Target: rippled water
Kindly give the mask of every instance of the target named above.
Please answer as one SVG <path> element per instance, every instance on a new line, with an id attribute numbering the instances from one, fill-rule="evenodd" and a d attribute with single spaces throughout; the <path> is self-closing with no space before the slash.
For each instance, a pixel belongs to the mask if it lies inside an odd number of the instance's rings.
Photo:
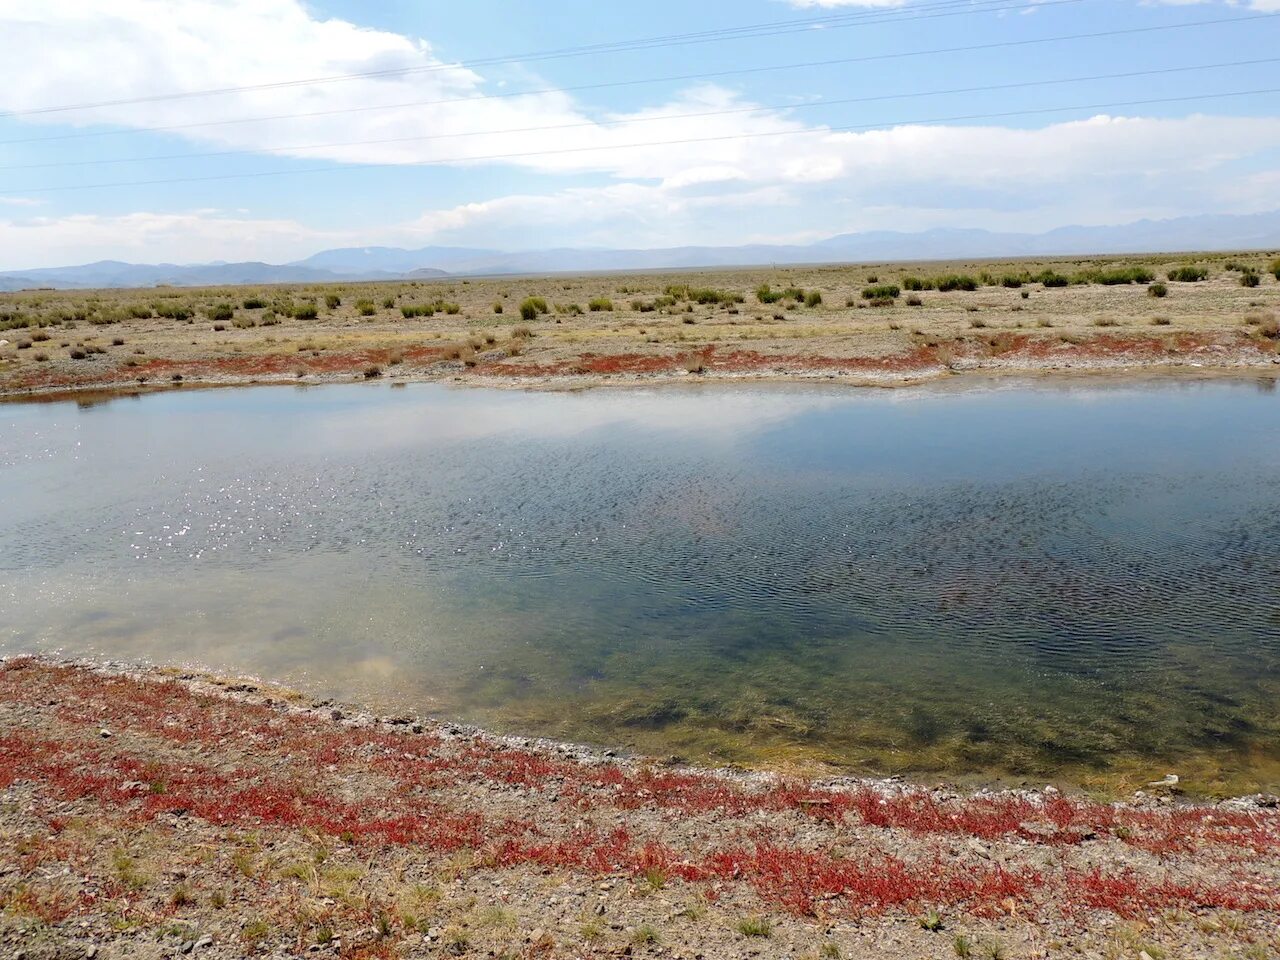
<path id="1" fill-rule="evenodd" d="M 1175 772 L 1206 793 L 1280 786 L 1280 399 L 1272 381 L 936 388 L 884 392 L 770 385 L 544 394 L 375 385 L 176 392 L 82 408 L 70 403 L 0 406 L 0 651 L 45 650 L 164 660 L 271 676 L 320 692 L 481 721 L 505 729 L 567 736 L 686 756 L 983 779 L 1065 779 L 1112 788 Z"/>

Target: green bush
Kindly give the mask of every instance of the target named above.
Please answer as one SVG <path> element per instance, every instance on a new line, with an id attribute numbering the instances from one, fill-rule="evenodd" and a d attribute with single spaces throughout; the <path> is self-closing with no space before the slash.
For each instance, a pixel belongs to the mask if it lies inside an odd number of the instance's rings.
<path id="1" fill-rule="evenodd" d="M 966 275 L 948 275 L 938 279 L 936 283 L 937 290 L 941 292 L 949 292 L 957 290 L 970 291 L 975 291 L 979 285 L 973 277 Z"/>
<path id="2" fill-rule="evenodd" d="M 1162 298 L 1168 295 L 1168 289 L 1165 283 L 1161 282 L 1154 282 L 1148 286 L 1147 292 L 1149 296 L 1156 298 Z"/>
<path id="3" fill-rule="evenodd" d="M 1253 288 L 1259 286 L 1260 282 L 1260 275 L 1251 269 L 1246 269 L 1241 275 L 1239 279 L 1241 286 L 1248 288 Z"/>
<path id="4" fill-rule="evenodd" d="M 293 316 L 295 319 L 306 320 L 315 320 L 318 316 L 318 309 L 314 303 L 304 303 L 294 307 Z"/>
<path id="5" fill-rule="evenodd" d="M 336 294 L 328 294 L 324 297 L 326 306 L 329 310 L 333 310 L 337 308 L 341 305 L 341 297 Z"/>
<path id="6" fill-rule="evenodd" d="M 233 318 L 234 312 L 234 307 L 230 304 L 223 303 L 215 305 L 208 310 L 208 316 L 210 320 L 217 322 L 224 322 L 229 321 Z"/>
<path id="7" fill-rule="evenodd" d="M 503 314 L 504 307 L 501 301 L 496 301 L 493 305 L 493 313 L 498 314 Z"/>
<path id="8" fill-rule="evenodd" d="M 1057 273 L 1051 270 L 1044 270 L 1037 278 L 1045 288 L 1059 288 L 1068 287 L 1070 280 L 1065 276 Z"/>
<path id="9" fill-rule="evenodd" d="M 1124 267 L 1108 270 L 1101 270 L 1083 271 L 1077 274 L 1073 281 L 1080 283 L 1094 283 L 1104 285 L 1124 285 L 1136 283 L 1146 284 L 1155 279 L 1155 274 L 1143 267 Z"/>
<path id="10" fill-rule="evenodd" d="M 765 283 L 760 285 L 755 292 L 757 300 L 763 304 L 772 304 L 778 302 L 783 299 L 784 294 L 780 292 L 776 292 L 771 289 L 769 284 Z"/>
<path id="11" fill-rule="evenodd" d="M 433 317 L 436 311 L 434 305 L 402 305 L 400 309 L 403 318 L 408 319 L 419 317 Z"/>
<path id="12" fill-rule="evenodd" d="M 1279 259 L 1272 262 L 1269 268 L 1269 270 L 1277 280 L 1280 280 L 1280 259 Z"/>
<path id="13" fill-rule="evenodd" d="M 886 298 L 895 299 L 900 295 L 901 291 L 898 285 L 892 284 L 881 284 L 865 287 L 862 291 L 862 297 L 867 300 L 873 300 Z"/>
<path id="14" fill-rule="evenodd" d="M 821 305 L 823 301 L 821 293 L 818 291 L 809 291 L 804 298 L 805 307 L 813 308 Z"/>
<path id="15" fill-rule="evenodd" d="M 1013 289 L 1017 289 L 1023 286 L 1024 280 L 1022 276 L 1006 275 L 1001 278 L 1001 285 L 1006 288 Z"/>
<path id="16" fill-rule="evenodd" d="M 903 280 L 901 285 L 903 289 L 910 291 L 917 291 L 932 290 L 936 288 L 936 283 L 931 279 L 912 276 L 907 276 Z"/>
<path id="17" fill-rule="evenodd" d="M 588 309 L 592 312 L 612 312 L 614 308 L 612 301 L 604 297 L 594 297 L 588 303 Z"/>
<path id="18" fill-rule="evenodd" d="M 265 308 L 268 304 L 262 299 L 256 296 L 247 298 L 243 302 L 244 309 L 248 310 Z"/>
<path id="19" fill-rule="evenodd" d="M 372 301 L 365 299 L 355 302 L 355 309 L 360 316 L 372 316 L 376 314 L 376 308 Z"/>
<path id="20" fill-rule="evenodd" d="M 520 311 L 522 319 L 529 321 L 536 320 L 539 315 L 547 314 L 549 310 L 545 299 L 541 297 L 528 297 L 520 303 Z"/>
<path id="21" fill-rule="evenodd" d="M 1200 266 L 1191 266 L 1182 266 L 1168 272 L 1167 276 L 1169 280 L 1180 282 L 1199 282 L 1207 279 L 1209 274 L 1208 269 Z"/>

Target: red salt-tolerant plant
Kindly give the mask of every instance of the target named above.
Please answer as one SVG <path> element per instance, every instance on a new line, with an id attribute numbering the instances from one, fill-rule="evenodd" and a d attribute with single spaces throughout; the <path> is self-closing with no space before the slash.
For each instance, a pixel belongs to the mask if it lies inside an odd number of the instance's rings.
<path id="1" fill-rule="evenodd" d="M 1160 856 L 1196 851 L 1207 845 L 1264 852 L 1280 849 L 1280 819 L 1273 815 L 1234 813 L 1206 808 L 1177 808 L 1166 811 L 1137 811 L 1056 796 L 1041 801 L 1015 796 L 939 799 L 923 790 L 888 795 L 873 789 L 821 790 L 801 781 L 780 780 L 765 788 L 746 788 L 712 775 L 673 771 L 625 770 L 615 765 L 590 767 L 483 740 L 446 751 L 439 736 L 378 729 L 334 729 L 315 718 L 201 694 L 175 682 L 97 676 L 82 669 L 11 660 L 0 672 L 0 694 L 29 703 L 57 694 L 64 718 L 83 724 L 113 723 L 185 743 L 196 737 L 213 742 L 243 742 L 257 750 L 272 749 L 321 767 L 351 764 L 373 767 L 396 782 L 395 790 L 403 797 L 451 785 L 464 778 L 533 788 L 556 781 L 564 798 L 585 807 L 603 803 L 622 809 L 648 808 L 682 813 L 745 816 L 758 811 L 796 811 L 816 820 L 837 824 L 851 817 L 868 826 L 927 834 L 969 835 L 991 840 L 1016 839 L 1047 845 L 1074 845 L 1094 834 L 1113 834 L 1129 844 Z M 0 762 L 0 782 L 9 774 Z"/>
<path id="2" fill-rule="evenodd" d="M 1177 907 L 1189 909 L 1199 908 L 1233 910 L 1243 912 L 1280 910 L 1280 894 L 1273 885 L 1242 878 L 1231 884 L 1207 884 L 1195 882 L 1178 882 L 1168 879 L 1152 882 L 1131 871 L 1108 873 L 1096 868 L 1088 871 L 1068 870 L 1065 876 L 1068 908 L 1104 910 L 1125 917 L 1137 917 L 1155 910 Z"/>
<path id="3" fill-rule="evenodd" d="M 859 860 L 771 845 L 759 845 L 752 849 L 725 850 L 707 859 L 711 874 L 727 879 L 746 879 L 762 898 L 799 914 L 815 914 L 823 902 L 837 901 L 834 905 L 854 914 L 879 913 L 895 908 L 912 908 L 924 904 L 964 904 L 975 910 L 991 907 L 1010 898 L 1029 904 L 1044 878 L 1034 871 L 1012 872 L 1001 867 L 959 870 L 936 860 L 912 864 L 884 854 Z"/>
<path id="4" fill-rule="evenodd" d="M 26 886 L 20 886 L 6 893 L 0 891 L 0 912 L 5 912 L 34 917 L 47 924 L 59 923 L 75 912 L 77 904 L 75 900 L 59 890 L 36 890 Z"/>

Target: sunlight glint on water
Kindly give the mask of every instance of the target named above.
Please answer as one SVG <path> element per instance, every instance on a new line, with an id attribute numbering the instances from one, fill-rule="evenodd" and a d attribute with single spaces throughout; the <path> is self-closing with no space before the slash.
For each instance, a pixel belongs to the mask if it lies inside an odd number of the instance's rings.
<path id="1" fill-rule="evenodd" d="M 350 699 L 480 721 L 503 729 L 578 738 L 689 757 L 984 779 L 1065 779 L 1109 785 L 1177 771 L 1198 790 L 1235 792 L 1280 786 L 1280 398 L 1266 383 L 1206 382 L 1128 386 L 1017 386 L 865 392 L 801 387 L 723 387 L 561 394 L 461 391 L 430 385 L 180 392 L 81 408 L 67 403 L 0 407 L 0 651 L 55 650 L 254 672 Z"/>

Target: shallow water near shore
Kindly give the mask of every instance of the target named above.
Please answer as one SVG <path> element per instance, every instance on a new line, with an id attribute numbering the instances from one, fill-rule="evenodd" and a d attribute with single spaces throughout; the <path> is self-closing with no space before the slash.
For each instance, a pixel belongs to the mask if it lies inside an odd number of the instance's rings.
<path id="1" fill-rule="evenodd" d="M 940 385 L 883 392 L 805 386 L 749 385 L 539 394 L 383 384 L 175 392 L 82 407 L 69 403 L 0 406 L 0 648 L 187 664 L 224 672 L 250 672 L 386 710 L 417 710 L 493 726 L 712 761 L 975 781 L 1063 781 L 1119 790 L 1177 771 L 1193 792 L 1236 793 L 1280 787 L 1280 402 L 1272 381 Z"/>

